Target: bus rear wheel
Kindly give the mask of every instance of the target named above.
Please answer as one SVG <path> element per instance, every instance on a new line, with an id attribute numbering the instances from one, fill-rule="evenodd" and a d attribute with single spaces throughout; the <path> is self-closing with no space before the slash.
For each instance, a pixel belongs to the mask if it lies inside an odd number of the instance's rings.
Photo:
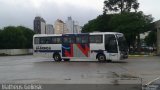
<path id="1" fill-rule="evenodd" d="M 106 60 L 106 58 L 104 54 L 99 54 L 97 58 L 99 62 L 105 62 Z"/>
<path id="2" fill-rule="evenodd" d="M 60 55 L 58 54 L 54 54 L 53 57 L 56 62 L 57 60 L 57 62 L 62 60 Z"/>

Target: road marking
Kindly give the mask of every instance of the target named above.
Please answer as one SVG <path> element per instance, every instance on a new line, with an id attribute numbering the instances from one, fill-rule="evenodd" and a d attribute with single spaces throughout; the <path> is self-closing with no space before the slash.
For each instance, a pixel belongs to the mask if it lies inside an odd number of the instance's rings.
<path id="1" fill-rule="evenodd" d="M 149 85 L 153 82 L 159 79 L 160 79 L 160 76 L 155 79 L 151 81 L 144 85 Z"/>

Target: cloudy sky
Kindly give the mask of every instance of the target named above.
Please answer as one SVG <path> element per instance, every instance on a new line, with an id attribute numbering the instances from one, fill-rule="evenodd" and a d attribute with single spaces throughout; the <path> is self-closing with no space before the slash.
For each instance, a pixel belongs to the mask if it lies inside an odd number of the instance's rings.
<path id="1" fill-rule="evenodd" d="M 90 20 L 93 19 L 99 15 L 102 14 L 103 10 L 103 4 L 104 0 L 0 0 L 0 28 L 2 28 L 9 25 L 13 25 L 17 26 L 18 25 L 22 25 L 31 28 L 33 28 L 33 21 L 35 16 L 39 16 L 43 17 L 46 21 L 47 23 L 52 24 L 54 23 L 56 19 L 61 19 L 64 21 L 66 20 L 68 16 L 72 16 L 72 18 L 76 21 L 78 21 L 80 25 L 84 25 L 86 23 Z M 152 14 L 152 15 L 155 19 L 153 20 L 159 20 L 160 18 L 160 14 L 159 10 L 160 0 L 139 0 L 140 6 L 139 10 L 145 11 L 143 12 L 146 14 Z"/>

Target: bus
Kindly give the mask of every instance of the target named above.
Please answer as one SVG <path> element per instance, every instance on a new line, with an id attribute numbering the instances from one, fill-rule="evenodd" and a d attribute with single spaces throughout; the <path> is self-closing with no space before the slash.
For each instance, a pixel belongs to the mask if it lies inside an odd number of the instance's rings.
<path id="1" fill-rule="evenodd" d="M 33 37 L 33 52 L 34 56 L 40 56 L 54 59 L 54 61 L 98 61 L 102 62 L 107 61 L 118 61 L 123 60 L 128 58 L 128 49 L 124 35 L 122 33 L 114 32 L 98 32 L 94 33 L 90 33 L 72 34 L 35 34 Z"/>

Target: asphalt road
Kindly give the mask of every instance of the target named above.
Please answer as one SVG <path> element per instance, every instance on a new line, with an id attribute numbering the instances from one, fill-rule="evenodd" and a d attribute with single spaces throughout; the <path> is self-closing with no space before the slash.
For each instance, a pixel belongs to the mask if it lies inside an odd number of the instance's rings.
<path id="1" fill-rule="evenodd" d="M 0 83 L 29 83 L 50 84 L 137 84 L 142 83 L 143 85 L 149 83 L 150 83 L 155 79 L 157 79 L 160 75 L 160 57 L 131 57 L 125 61 L 108 63 L 90 62 L 55 62 L 50 59 L 46 58 L 36 57 L 29 55 L 31 56 L 10 56 L 0 57 Z"/>

